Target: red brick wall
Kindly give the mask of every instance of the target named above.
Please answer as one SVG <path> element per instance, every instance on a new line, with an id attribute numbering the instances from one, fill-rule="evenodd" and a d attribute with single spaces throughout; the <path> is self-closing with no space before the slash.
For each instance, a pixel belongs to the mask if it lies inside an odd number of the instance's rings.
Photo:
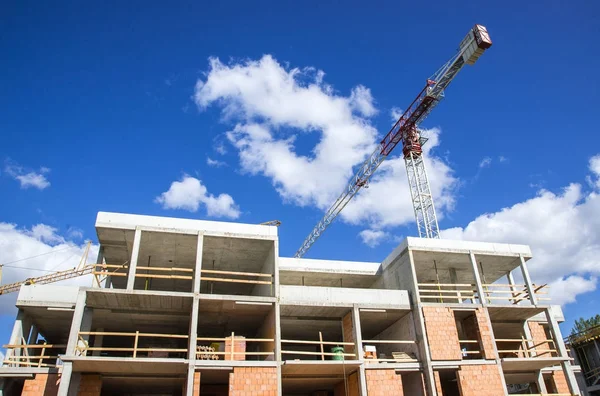
<path id="1" fill-rule="evenodd" d="M 546 342 L 547 336 L 542 325 L 537 322 L 528 322 L 528 324 L 533 341 L 533 346 L 534 344 L 536 350 L 536 354 L 541 355 L 545 357 L 550 357 L 553 355 L 549 352 L 543 352 L 551 349 L 550 344 Z"/>
<path id="2" fill-rule="evenodd" d="M 504 395 L 506 390 L 503 385 L 500 375 L 499 367 L 496 365 L 463 365 L 457 373 L 459 387 L 461 396 L 499 395 Z"/>
<path id="3" fill-rule="evenodd" d="M 33 379 L 29 379 L 24 382 L 24 386 L 21 395 L 24 396 L 50 396 L 57 395 L 59 382 L 59 378 L 58 374 L 36 374 Z"/>
<path id="4" fill-rule="evenodd" d="M 556 370 L 552 372 L 552 380 L 556 389 L 557 393 L 563 393 L 570 394 L 570 392 L 564 372 L 561 370 Z"/>
<path id="5" fill-rule="evenodd" d="M 246 348 L 246 342 L 245 337 L 241 336 L 235 336 L 235 339 L 233 341 L 233 360 L 231 355 L 232 349 L 232 339 L 230 335 L 225 341 L 225 349 L 226 355 L 224 355 L 224 360 L 232 360 L 241 361 L 246 360 L 245 354 Z"/>
<path id="6" fill-rule="evenodd" d="M 193 395 L 196 396 L 200 396 L 201 375 L 201 373 L 199 372 L 194 372 L 193 383 Z"/>
<path id="7" fill-rule="evenodd" d="M 462 356 L 458 339 L 458 334 L 454 315 L 451 309 L 446 307 L 423 307 L 423 312 L 430 352 L 432 360 L 462 360 Z"/>
<path id="8" fill-rule="evenodd" d="M 98 396 L 101 394 L 102 380 L 99 375 L 82 374 L 81 379 L 79 387 L 78 396 Z"/>
<path id="9" fill-rule="evenodd" d="M 344 316 L 342 321 L 343 335 L 343 341 L 348 342 L 355 343 L 354 333 L 353 329 L 352 312 L 351 310 L 349 313 Z M 345 353 L 354 353 L 355 347 L 350 345 L 345 345 L 344 348 Z"/>
<path id="10" fill-rule="evenodd" d="M 252 396 L 256 395 L 269 396 L 277 396 L 277 369 L 274 367 L 236 367 L 230 375 L 229 386 L 229 396 Z"/>
<path id="11" fill-rule="evenodd" d="M 367 393 L 371 396 L 388 395 L 402 396 L 403 392 L 401 375 L 395 373 L 395 370 L 391 369 L 371 369 L 365 370 L 366 376 Z"/>
<path id="12" fill-rule="evenodd" d="M 495 347 L 492 336 L 492 331 L 488 317 L 487 313 L 484 308 L 478 308 L 475 313 L 476 315 L 476 319 L 479 331 L 480 343 L 481 341 L 482 354 L 485 359 L 496 359 L 497 357 L 495 350 Z"/>

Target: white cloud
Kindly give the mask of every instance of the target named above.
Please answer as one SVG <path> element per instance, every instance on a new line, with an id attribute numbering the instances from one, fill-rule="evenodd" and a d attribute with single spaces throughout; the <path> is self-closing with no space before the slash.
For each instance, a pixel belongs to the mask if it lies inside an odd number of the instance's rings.
<path id="1" fill-rule="evenodd" d="M 26 189 L 32 187 L 42 190 L 50 186 L 50 183 L 44 174 L 50 173 L 50 169 L 46 167 L 41 167 L 39 172 L 28 170 L 11 160 L 7 160 L 5 164 L 5 172 L 19 182 L 22 189 Z"/>
<path id="2" fill-rule="evenodd" d="M 284 201 L 302 206 L 309 205 L 324 210 L 337 198 L 353 173 L 353 168 L 374 151 L 378 143 L 378 135 L 369 118 L 377 112 L 369 89 L 360 85 L 351 89 L 348 97 L 337 93 L 323 81 L 324 73 L 313 68 L 285 68 L 268 54 L 259 59 L 227 65 L 214 58 L 210 58 L 210 66 L 205 79 L 197 81 L 194 99 L 201 110 L 215 103 L 221 107 L 224 120 L 234 125 L 226 135 L 230 143 L 237 149 L 242 170 L 250 174 L 267 176 Z M 343 213 L 343 219 L 352 222 L 385 219 L 385 226 L 398 225 L 413 220 L 413 210 L 410 202 L 403 160 L 391 158 L 383 164 L 368 190 L 362 192 Z M 456 182 L 449 167 L 439 158 L 430 156 L 428 160 L 430 180 L 440 208 L 439 212 L 450 207 L 454 199 L 452 193 Z M 382 205 L 373 202 L 382 199 L 369 192 L 378 189 L 389 191 L 391 196 L 402 196 L 402 199 L 390 199 Z M 300 150 L 308 134 L 317 134 L 318 142 L 308 150 Z M 438 144 L 439 130 L 435 130 L 427 148 L 427 153 Z"/>
<path id="3" fill-rule="evenodd" d="M 390 115 L 393 123 L 394 123 L 403 115 L 403 111 L 401 108 L 397 107 L 392 107 L 392 108 L 390 111 Z"/>
<path id="4" fill-rule="evenodd" d="M 554 302 L 563 304 L 574 301 L 577 295 L 595 289 L 600 270 L 600 194 L 596 191 L 585 192 L 580 184 L 570 184 L 558 194 L 544 190 L 539 191 L 537 196 L 494 213 L 481 215 L 464 228 L 452 228 L 442 232 L 443 238 L 526 244 L 531 245 L 534 257 L 529 266 L 533 278 L 538 282 L 550 284 L 550 291 Z M 590 169 L 596 182 L 600 177 L 600 170 L 595 168 L 593 161 L 590 161 Z"/>
<path id="5" fill-rule="evenodd" d="M 381 243 L 390 238 L 390 234 L 384 231 L 380 230 L 365 229 L 358 234 L 362 240 L 363 243 L 372 248 L 376 247 Z"/>
<path id="6" fill-rule="evenodd" d="M 54 271 L 63 270 L 76 267 L 79 263 L 85 249 L 85 244 L 77 244 L 58 234 L 56 228 L 43 224 L 39 224 L 29 229 L 22 229 L 13 224 L 0 222 L 0 263 L 5 264 L 3 268 L 2 284 L 8 284 L 25 280 L 29 278 L 42 276 Z M 12 313 L 15 309 L 14 305 L 18 292 L 0 296 L 0 314 Z M 78 285 L 91 286 L 91 276 L 87 276 L 63 281 L 58 284 L 69 285 Z M 87 263 L 95 262 L 98 252 L 98 245 L 92 245 L 88 257 Z"/>
<path id="7" fill-rule="evenodd" d="M 155 202 L 160 203 L 164 209 L 181 209 L 193 212 L 197 212 L 202 203 L 206 208 L 208 216 L 217 217 L 238 218 L 240 215 L 240 210 L 230 195 L 222 193 L 216 197 L 208 193 L 207 189 L 199 179 L 192 177 L 188 175 L 184 175 L 180 181 L 173 181 L 168 191 L 164 192 L 159 196 L 155 198 Z"/>
<path id="8" fill-rule="evenodd" d="M 207 164 L 212 167 L 220 167 L 228 165 L 223 161 L 213 159 L 209 157 L 207 157 Z"/>
<path id="9" fill-rule="evenodd" d="M 589 162 L 589 166 L 590 170 L 595 176 L 594 178 L 590 177 L 588 179 L 589 182 L 594 186 L 599 189 L 600 189 L 600 154 L 598 154 L 590 159 Z"/>
<path id="10" fill-rule="evenodd" d="M 485 168 L 490 166 L 492 162 L 492 161 L 491 157 L 484 157 L 480 162 L 479 164 L 479 168 Z"/>
<path id="11" fill-rule="evenodd" d="M 502 163 L 505 162 L 509 161 L 507 160 L 509 159 L 505 157 L 501 155 L 501 156 L 498 157 L 498 161 Z"/>

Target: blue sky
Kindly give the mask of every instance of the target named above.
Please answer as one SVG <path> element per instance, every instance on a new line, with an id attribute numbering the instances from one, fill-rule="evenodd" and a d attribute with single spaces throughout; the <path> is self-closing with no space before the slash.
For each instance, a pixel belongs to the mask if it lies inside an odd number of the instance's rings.
<path id="1" fill-rule="evenodd" d="M 600 273 L 599 200 L 600 138 L 595 131 L 597 122 L 599 53 L 599 6 L 592 2 L 478 2 L 460 6 L 442 3 L 402 4 L 395 2 L 251 2 L 172 2 L 168 8 L 157 2 L 63 2 L 48 4 L 15 0 L 5 5 L 1 36 L 3 78 L 0 99 L 0 162 L 0 222 L 5 226 L 5 243 L 25 244 L 0 258 L 4 263 L 28 256 L 27 243 L 37 243 L 36 250 L 95 238 L 94 223 L 98 210 L 257 223 L 280 219 L 280 256 L 292 256 L 344 182 L 351 168 L 390 127 L 392 108 L 406 108 L 423 86 L 427 78 L 452 55 L 466 33 L 476 22 L 486 25 L 494 43 L 474 67 L 466 67 L 446 91 L 446 98 L 422 125 L 432 134 L 428 163 L 446 237 L 531 244 L 535 258 L 531 265 L 535 279 L 555 285 L 558 300 L 564 304 L 568 329 L 575 318 L 595 314 L 596 276 Z M 306 257 L 381 261 L 401 238 L 416 234 L 401 160 L 392 158 L 364 196 L 318 242 Z M 76 253 L 64 258 L 51 256 L 53 266 L 38 262 L 46 268 L 69 268 Z M 294 110 L 283 115 L 269 100 L 285 102 Z M 331 145 L 319 156 L 314 147 L 325 140 Z M 4 314 L 0 325 L 11 323 L 13 313 Z M 262 135 L 248 129 L 260 125 Z"/>

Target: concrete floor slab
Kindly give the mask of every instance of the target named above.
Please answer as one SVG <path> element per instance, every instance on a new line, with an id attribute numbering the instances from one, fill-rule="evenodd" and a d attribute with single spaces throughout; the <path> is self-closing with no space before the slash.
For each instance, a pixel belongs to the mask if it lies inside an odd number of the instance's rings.
<path id="1" fill-rule="evenodd" d="M 63 361 L 69 361 L 73 363 L 73 372 L 89 372 L 101 374 L 140 375 L 158 374 L 162 375 L 181 374 L 186 374 L 188 369 L 189 364 L 187 360 L 181 359 L 134 358 L 117 358 L 84 356 L 86 357 L 65 357 Z"/>
<path id="2" fill-rule="evenodd" d="M 542 357 L 538 357 L 534 358 L 502 358 L 501 361 L 502 367 L 505 372 L 532 371 L 540 370 L 546 367 L 554 366 L 568 360 L 567 358 L 555 357 L 544 358 Z"/>

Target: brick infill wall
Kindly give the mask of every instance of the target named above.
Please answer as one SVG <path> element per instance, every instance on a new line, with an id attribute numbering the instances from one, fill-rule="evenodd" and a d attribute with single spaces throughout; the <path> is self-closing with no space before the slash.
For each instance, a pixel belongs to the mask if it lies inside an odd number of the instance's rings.
<path id="1" fill-rule="evenodd" d="M 269 396 L 277 396 L 277 369 L 274 367 L 236 367 L 230 375 L 229 386 L 229 396 L 252 396 L 256 395 Z"/>

